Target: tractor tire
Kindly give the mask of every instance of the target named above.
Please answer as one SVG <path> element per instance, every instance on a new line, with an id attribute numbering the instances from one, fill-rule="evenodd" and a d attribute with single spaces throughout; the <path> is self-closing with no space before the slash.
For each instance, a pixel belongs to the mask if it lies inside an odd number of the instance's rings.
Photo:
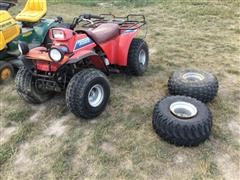
<path id="1" fill-rule="evenodd" d="M 94 118 L 98 116 L 104 111 L 110 96 L 110 87 L 109 82 L 106 76 L 101 71 L 94 69 L 85 69 L 73 76 L 67 88 L 66 95 L 66 102 L 69 109 L 72 113 L 78 117 L 86 119 L 90 119 Z"/>
<path id="2" fill-rule="evenodd" d="M 29 103 L 34 104 L 40 104 L 47 101 L 48 100 L 52 97 L 52 93 L 44 91 L 44 92 L 39 89 L 36 88 L 35 84 L 35 80 L 32 75 L 26 68 L 22 67 L 23 68 L 20 68 L 16 76 L 15 83 L 16 81 L 16 88 L 18 93 L 22 99 Z"/>
<path id="3" fill-rule="evenodd" d="M 6 62 L 0 62 L 0 83 L 5 83 L 10 81 L 14 76 L 14 69 L 12 65 L 10 63 Z"/>
<path id="4" fill-rule="evenodd" d="M 184 71 L 180 71 L 173 73 L 168 82 L 168 86 L 169 92 L 172 95 L 182 95 L 187 96 L 198 99 L 199 100 L 205 103 L 212 101 L 217 94 L 218 90 L 218 82 L 217 78 L 213 75 L 209 73 L 201 71 L 195 70 L 182 70 Z"/>
<path id="5" fill-rule="evenodd" d="M 157 103 L 154 110 L 152 124 L 153 122 L 153 127 L 158 135 L 170 143 L 179 146 L 196 146 L 205 141 L 209 136 L 211 131 L 212 125 L 212 115 L 210 111 L 206 105 L 199 101 L 193 98 L 182 96 L 170 96 Z"/>
<path id="6" fill-rule="evenodd" d="M 149 49 L 147 44 L 144 40 L 136 38 L 134 38 L 130 46 L 128 57 L 128 61 L 127 72 L 132 75 L 141 76 L 142 76 L 147 69 L 148 68 L 149 58 Z"/>

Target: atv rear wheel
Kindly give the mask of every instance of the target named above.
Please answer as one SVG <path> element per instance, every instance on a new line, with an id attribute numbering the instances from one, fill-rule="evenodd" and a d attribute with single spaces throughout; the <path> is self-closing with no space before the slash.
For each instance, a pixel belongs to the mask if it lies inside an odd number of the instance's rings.
<path id="1" fill-rule="evenodd" d="M 170 96 L 157 103 L 154 110 L 152 123 L 155 130 L 158 135 L 170 143 L 181 146 L 196 146 L 205 141 L 209 136 L 211 131 L 212 125 L 212 115 L 210 111 L 206 105 L 199 101 L 195 99 L 189 97 L 181 96 Z"/>
<path id="2" fill-rule="evenodd" d="M 182 95 L 187 96 L 198 99 L 199 100 L 205 103 L 209 102 L 214 99 L 214 98 L 217 94 L 218 90 L 218 82 L 217 78 L 213 75 L 209 73 L 203 71 L 193 70 L 184 70 L 182 71 L 178 71 L 174 73 L 173 74 L 170 78 L 168 82 L 168 86 L 169 92 L 172 95 Z"/>
<path id="3" fill-rule="evenodd" d="M 128 57 L 128 72 L 133 75 L 140 76 L 142 76 L 147 69 L 148 68 L 149 56 L 149 51 L 147 43 L 143 40 L 142 39 L 134 38 L 130 46 Z"/>
<path id="4" fill-rule="evenodd" d="M 85 69 L 75 75 L 71 80 L 67 88 L 66 95 L 66 102 L 68 107 L 70 111 L 78 117 L 81 117 L 87 119 L 91 119 L 96 117 L 101 114 L 104 110 L 107 104 L 110 94 L 110 87 L 109 82 L 107 78 L 101 71 L 94 69 Z"/>
<path id="5" fill-rule="evenodd" d="M 0 62 L 0 83 L 2 83 L 7 82 L 13 78 L 14 74 L 14 69 L 12 65 L 10 63 L 6 62 Z"/>
<path id="6" fill-rule="evenodd" d="M 26 68 L 22 67 L 23 68 L 20 68 L 16 76 L 16 88 L 18 93 L 22 99 L 29 103 L 36 104 L 40 104 L 50 99 L 52 95 L 50 92 L 42 90 L 36 86 L 35 82 L 36 82 L 34 77 L 32 75 Z"/>

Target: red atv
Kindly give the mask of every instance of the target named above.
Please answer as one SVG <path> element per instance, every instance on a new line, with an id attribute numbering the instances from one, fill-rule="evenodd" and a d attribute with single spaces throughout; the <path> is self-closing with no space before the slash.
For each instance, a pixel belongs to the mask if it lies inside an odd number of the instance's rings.
<path id="1" fill-rule="evenodd" d="M 36 104 L 42 103 L 50 98 L 54 92 L 61 92 L 66 90 L 66 103 L 71 112 L 80 117 L 88 119 L 93 118 L 102 113 L 106 106 L 110 95 L 110 87 L 109 82 L 106 76 L 112 73 L 120 73 L 124 71 L 139 76 L 144 74 L 148 66 L 149 56 L 149 52 L 147 44 L 143 39 L 136 38 L 142 26 L 146 24 L 144 15 L 129 15 L 123 18 L 116 17 L 112 15 L 104 15 L 96 16 L 89 14 L 84 14 L 74 19 L 70 27 L 62 28 L 54 28 L 49 31 L 52 41 L 51 48 L 39 47 L 33 49 L 29 51 L 28 45 L 23 42 L 19 42 L 19 49 L 21 53 L 20 59 L 23 61 L 24 67 L 19 70 L 16 77 L 16 82 L 17 90 L 20 95 L 25 101 Z M 81 24 L 81 28 L 77 29 Z"/>

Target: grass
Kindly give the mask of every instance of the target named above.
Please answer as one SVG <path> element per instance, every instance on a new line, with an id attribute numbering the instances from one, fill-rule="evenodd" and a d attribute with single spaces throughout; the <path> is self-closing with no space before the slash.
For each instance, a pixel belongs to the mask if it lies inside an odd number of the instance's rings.
<path id="1" fill-rule="evenodd" d="M 47 2 L 54 3 L 64 3 L 77 4 L 87 6 L 95 6 L 101 4 L 109 4 L 119 6 L 128 6 L 141 7 L 152 3 L 155 1 L 145 0 L 116 0 L 118 1 L 110 0 L 105 1 L 97 0 L 74 0 L 70 1 L 62 0 L 51 0 Z"/>
<path id="2" fill-rule="evenodd" d="M 16 134 L 13 135 L 7 143 L 3 144 L 0 148 L 0 168 L 7 160 L 11 158 L 11 156 L 15 154 L 19 145 L 20 144 L 24 142 L 30 134 L 31 134 L 32 130 L 31 126 L 23 125 L 25 126 L 21 126 Z"/>
<path id="3" fill-rule="evenodd" d="M 77 1 L 64 3 L 53 1 L 49 4 L 48 17 L 63 16 L 66 22 L 71 22 L 73 17 L 85 12 L 91 12 L 95 14 L 108 12 L 118 15 L 126 15 L 130 13 L 145 13 L 148 23 L 148 34 L 146 39 L 150 48 L 150 62 L 149 69 L 143 77 L 131 77 L 124 75 L 113 75 L 109 77 L 111 84 L 111 99 L 104 113 L 99 117 L 91 121 L 84 121 L 73 116 L 66 108 L 64 94 L 55 97 L 45 104 L 38 106 L 30 106 L 19 99 L 13 82 L 6 85 L 0 85 L 0 134 L 1 138 L 0 145 L 0 179 L 239 179 L 240 133 L 239 113 L 240 95 L 240 81 L 239 76 L 240 72 L 239 9 L 239 1 L 218 1 L 195 0 L 187 1 L 114 1 L 110 1 Z M 167 143 L 157 136 L 152 127 L 151 121 L 152 111 L 156 102 L 167 95 L 167 81 L 169 76 L 173 71 L 186 68 L 201 69 L 214 73 L 218 78 L 220 86 L 218 95 L 214 101 L 208 104 L 213 114 L 213 129 L 209 140 L 197 147 L 193 148 L 176 147 Z M 23 1 L 20 2 L 21 7 L 17 6 L 12 9 L 12 13 L 16 14 L 23 5 Z M 83 4 L 87 2 L 91 4 Z M 10 131 L 13 127 L 14 131 Z"/>
<path id="4" fill-rule="evenodd" d="M 29 116 L 31 111 L 28 109 L 16 109 L 18 110 L 13 110 L 7 114 L 6 114 L 5 118 L 9 120 L 9 121 L 22 122 L 26 120 Z"/>

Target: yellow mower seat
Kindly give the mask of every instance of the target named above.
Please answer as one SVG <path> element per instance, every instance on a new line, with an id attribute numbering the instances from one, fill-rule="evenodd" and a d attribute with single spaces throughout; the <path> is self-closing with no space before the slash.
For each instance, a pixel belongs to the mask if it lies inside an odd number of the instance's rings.
<path id="1" fill-rule="evenodd" d="M 28 0 L 23 10 L 16 16 L 16 20 L 24 22 L 33 22 L 31 23 L 37 22 L 43 17 L 44 17 L 47 11 L 47 4 L 46 0 Z"/>
<path id="2" fill-rule="evenodd" d="M 4 10 L 0 10 L 0 51 L 6 48 L 7 44 L 17 37 L 20 33 L 20 27 L 12 17 L 9 13 L 9 12 Z"/>

